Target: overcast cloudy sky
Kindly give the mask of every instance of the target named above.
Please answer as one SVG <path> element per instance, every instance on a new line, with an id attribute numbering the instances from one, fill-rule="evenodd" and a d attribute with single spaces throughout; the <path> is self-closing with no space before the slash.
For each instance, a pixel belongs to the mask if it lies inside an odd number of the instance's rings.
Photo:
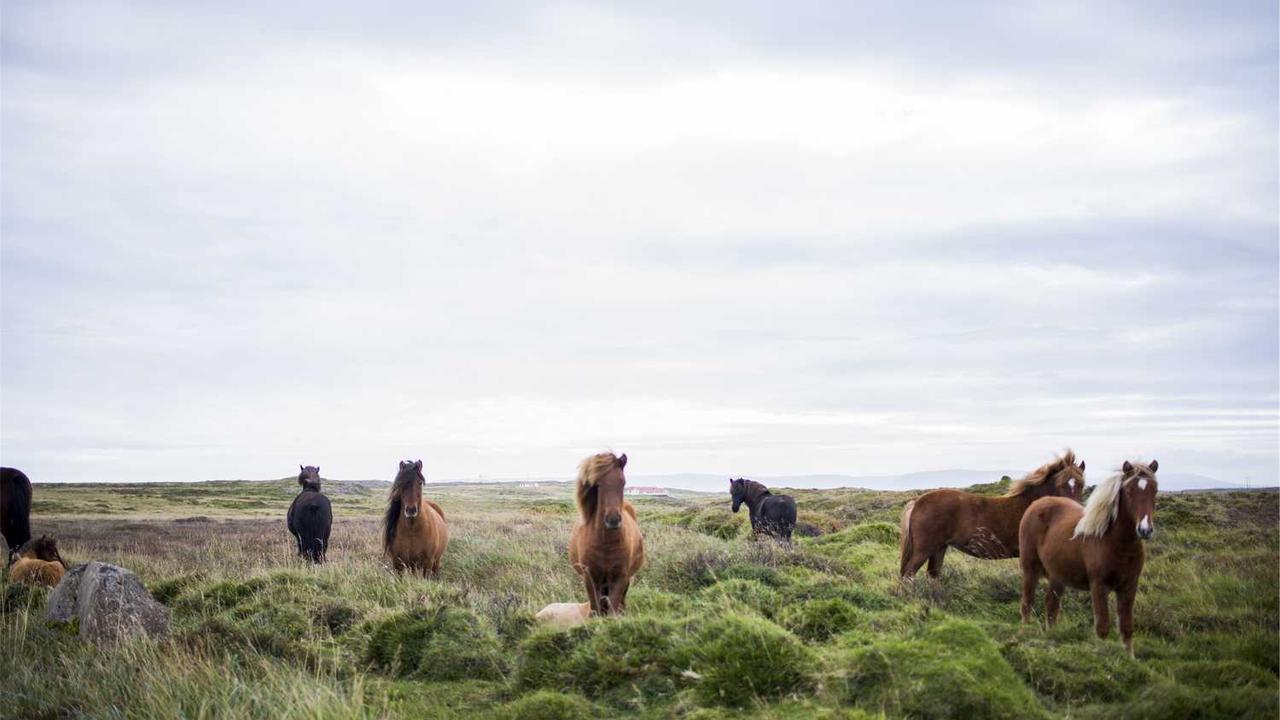
<path id="1" fill-rule="evenodd" d="M 299 3 L 65 2 L 10 0 L 3 17 L 0 455 L 38 480 L 176 480 L 280 477 L 306 462 L 337 478 L 390 478 L 399 458 L 424 458 L 429 478 L 569 475 L 582 455 L 608 447 L 631 454 L 633 473 L 868 474 L 949 468 L 1030 468 L 1070 445 L 1090 463 L 1092 481 L 1127 457 L 1159 458 L 1163 470 L 1275 483 L 1278 430 L 1277 3 L 940 3 L 902 11 L 900 3 L 644 2 Z"/>

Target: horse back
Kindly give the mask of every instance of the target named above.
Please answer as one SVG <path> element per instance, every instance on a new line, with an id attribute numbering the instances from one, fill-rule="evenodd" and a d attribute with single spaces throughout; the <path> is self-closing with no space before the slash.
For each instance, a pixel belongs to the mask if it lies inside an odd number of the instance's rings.
<path id="1" fill-rule="evenodd" d="M 64 573 L 62 565 L 55 561 L 47 561 L 35 558 L 21 558 L 14 563 L 9 572 L 9 581 L 27 585 L 53 587 L 59 583 Z"/>

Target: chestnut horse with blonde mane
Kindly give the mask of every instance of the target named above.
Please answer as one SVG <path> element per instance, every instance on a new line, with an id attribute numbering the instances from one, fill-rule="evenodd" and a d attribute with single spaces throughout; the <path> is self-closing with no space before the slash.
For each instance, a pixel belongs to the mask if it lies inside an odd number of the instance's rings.
<path id="1" fill-rule="evenodd" d="M 423 498 L 422 490 L 425 483 L 421 460 L 400 462 L 399 471 L 390 490 L 384 518 L 383 551 L 398 574 L 408 570 L 420 575 L 438 577 L 441 559 L 448 544 L 448 529 L 443 510 L 434 502 Z"/>
<path id="2" fill-rule="evenodd" d="M 1144 541 L 1153 535 L 1158 462 L 1154 460 L 1147 464 L 1125 461 L 1120 472 L 1096 487 L 1085 506 L 1062 498 L 1043 498 L 1032 504 L 1023 517 L 1020 528 L 1022 583 L 1021 617 L 1024 623 L 1030 621 L 1039 578 L 1046 575 L 1050 583 L 1045 598 L 1046 623 L 1052 626 L 1057 620 L 1062 592 L 1067 587 L 1090 590 L 1097 636 L 1105 639 L 1110 631 L 1109 595 L 1115 593 L 1120 632 L 1125 648 L 1133 656 L 1133 608 L 1139 580 L 1145 561 Z"/>
<path id="3" fill-rule="evenodd" d="M 568 553 L 573 568 L 583 578 L 592 615 L 616 615 L 625 611 L 626 594 L 631 580 L 644 563 L 644 547 L 634 508 L 624 500 L 626 454 L 617 457 L 612 453 L 601 453 L 584 459 L 580 464 L 576 487 L 577 503 L 581 516 L 572 531 Z"/>
<path id="4" fill-rule="evenodd" d="M 1014 483 L 1003 497 L 989 497 L 947 488 L 930 491 L 905 506 L 901 523 L 901 575 L 904 579 L 913 577 L 924 563 L 928 562 L 928 576 L 940 578 L 944 556 L 949 546 L 982 560 L 1018 557 L 1018 527 L 1024 512 L 1036 499 L 1052 495 L 1078 500 L 1083 492 L 1085 463 L 1075 464 L 1075 454 L 1068 449 L 1063 456 L 1042 466 Z"/>

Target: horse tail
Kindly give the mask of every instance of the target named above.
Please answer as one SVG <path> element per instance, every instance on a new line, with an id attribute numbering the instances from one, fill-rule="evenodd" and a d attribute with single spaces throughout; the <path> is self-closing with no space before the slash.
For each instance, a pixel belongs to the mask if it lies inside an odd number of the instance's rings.
<path id="1" fill-rule="evenodd" d="M 914 552 L 913 542 L 911 535 L 911 516 L 915 501 L 908 501 L 905 507 L 902 515 L 900 527 L 900 574 L 905 576 L 907 565 Z"/>

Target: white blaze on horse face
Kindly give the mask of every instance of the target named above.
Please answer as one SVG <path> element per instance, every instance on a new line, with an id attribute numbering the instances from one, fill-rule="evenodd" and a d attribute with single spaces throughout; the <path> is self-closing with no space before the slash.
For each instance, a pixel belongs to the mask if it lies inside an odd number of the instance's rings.
<path id="1" fill-rule="evenodd" d="M 1140 478 L 1138 481 L 1138 490 L 1146 490 L 1147 482 L 1146 478 Z"/>
<path id="2" fill-rule="evenodd" d="M 1148 533 L 1152 530 L 1152 526 L 1149 515 L 1144 515 L 1140 521 L 1138 525 L 1139 530 L 1144 533 Z"/>

